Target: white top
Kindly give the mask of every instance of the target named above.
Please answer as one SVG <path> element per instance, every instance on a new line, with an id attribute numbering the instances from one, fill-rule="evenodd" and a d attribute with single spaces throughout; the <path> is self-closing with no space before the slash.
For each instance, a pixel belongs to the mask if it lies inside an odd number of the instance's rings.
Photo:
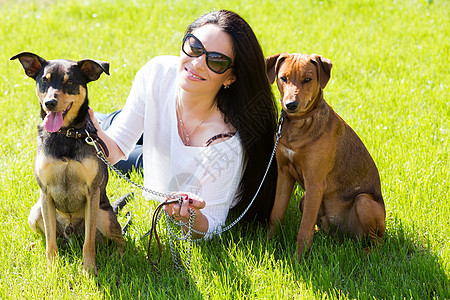
<path id="1" fill-rule="evenodd" d="M 177 71 L 179 58 L 175 56 L 159 56 L 152 59 L 137 73 L 126 103 L 122 111 L 107 130 L 107 134 L 114 140 L 127 157 L 133 149 L 140 136 L 144 132 L 143 149 L 144 186 L 155 191 L 164 193 L 173 192 L 189 192 L 198 195 L 205 201 L 206 205 L 202 212 L 208 220 L 209 225 L 207 239 L 213 231 L 219 230 L 224 224 L 238 188 L 243 172 L 243 149 L 238 133 L 228 140 L 205 147 L 199 147 L 185 146 L 178 133 L 176 110 Z M 165 199 L 143 192 L 145 198 L 162 201 Z"/>

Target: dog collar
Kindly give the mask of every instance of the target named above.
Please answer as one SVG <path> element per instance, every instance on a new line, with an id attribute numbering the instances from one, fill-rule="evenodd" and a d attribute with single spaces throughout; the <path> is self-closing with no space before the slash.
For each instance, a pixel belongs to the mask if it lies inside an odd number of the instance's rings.
<path id="1" fill-rule="evenodd" d="M 56 132 L 57 133 L 65 136 L 71 138 L 77 139 L 82 138 L 80 139 L 85 139 L 89 136 L 88 135 L 84 129 L 79 131 L 73 128 L 70 128 L 66 129 L 61 129 Z M 106 145 L 102 139 L 98 137 L 95 133 L 90 133 L 90 137 L 95 141 L 99 143 L 106 157 L 110 156 L 109 155 L 109 151 Z"/>
<path id="2" fill-rule="evenodd" d="M 56 132 L 59 134 L 64 135 L 67 137 L 76 139 L 81 138 L 86 138 L 87 136 L 87 134 L 83 131 L 77 131 L 77 130 L 73 128 L 69 128 L 67 129 L 61 129 Z"/>

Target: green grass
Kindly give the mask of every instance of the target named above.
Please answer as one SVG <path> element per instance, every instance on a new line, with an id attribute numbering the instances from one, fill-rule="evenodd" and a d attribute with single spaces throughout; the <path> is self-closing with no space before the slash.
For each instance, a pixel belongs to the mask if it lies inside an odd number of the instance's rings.
<path id="1" fill-rule="evenodd" d="M 349 299 L 450 299 L 450 252 L 449 149 L 448 136 L 449 124 L 450 34 L 448 1 L 258 1 L 224 0 L 199 2 L 182 0 L 156 1 L 18 1 L 4 0 L 0 2 L 0 127 L 0 196 L 2 203 L 0 210 L 0 299 Z M 99 59 L 111 62 L 111 77 L 105 76 L 90 85 L 91 106 L 97 111 L 108 112 L 123 107 L 135 74 L 151 57 L 163 54 L 178 55 L 184 28 L 196 17 L 211 10 L 220 8 L 231 9 L 241 14 L 255 30 L 266 55 L 285 51 L 322 54 L 333 62 L 332 77 L 325 91 L 325 98 L 356 131 L 369 149 L 379 169 L 387 211 L 387 231 L 383 245 L 369 256 L 364 255 L 358 243 L 316 233 L 310 253 L 299 263 L 292 260 L 300 216 L 297 202 L 302 191 L 297 191 L 291 202 L 283 231 L 274 241 L 265 242 L 265 226 L 239 224 L 220 238 L 194 245 L 189 273 L 174 271 L 165 230 L 161 228 L 164 250 L 161 264 L 153 268 L 146 259 L 146 240 L 140 238 L 149 228 L 154 205 L 138 197 L 125 208 L 133 213 L 134 222 L 126 236 L 126 254 L 118 260 L 113 249 L 99 246 L 97 253 L 99 277 L 84 277 L 81 271 L 82 243 L 61 247 L 57 266 L 51 270 L 46 264 L 44 240 L 29 229 L 27 219 L 30 207 L 35 203 L 39 193 L 33 174 L 33 161 L 39 109 L 34 92 L 33 80 L 25 76 L 19 63 L 8 58 L 22 51 L 33 51 L 45 58 Z M 107 187 L 112 200 L 132 189 L 113 175 Z M 127 221 L 122 214 L 118 220 L 123 224 Z"/>

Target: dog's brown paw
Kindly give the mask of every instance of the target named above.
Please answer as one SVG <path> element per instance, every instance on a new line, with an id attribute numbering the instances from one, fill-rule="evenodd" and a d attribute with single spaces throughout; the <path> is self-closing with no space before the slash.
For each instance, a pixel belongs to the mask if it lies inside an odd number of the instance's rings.
<path id="1" fill-rule="evenodd" d="M 269 225 L 268 231 L 267 233 L 267 237 L 268 239 L 272 239 L 276 237 L 277 233 L 282 230 L 282 222 L 279 221 L 275 222 L 271 221 Z"/>
<path id="2" fill-rule="evenodd" d="M 98 275 L 98 271 L 94 260 L 94 264 L 88 265 L 85 263 L 83 263 L 83 274 L 87 276 L 96 276 Z"/>
<path id="3" fill-rule="evenodd" d="M 297 242 L 297 248 L 296 257 L 298 261 L 302 260 L 307 254 L 309 251 L 312 245 L 312 238 L 308 239 L 299 239 Z"/>
<path id="4" fill-rule="evenodd" d="M 48 247 L 48 249 L 46 251 L 46 255 L 48 264 L 51 265 L 53 264 L 59 255 L 57 248 L 55 249 Z"/>
<path id="5" fill-rule="evenodd" d="M 120 247 L 119 245 L 116 252 L 118 257 L 121 258 L 123 255 L 124 254 L 123 247 L 121 244 Z"/>
<path id="6" fill-rule="evenodd" d="M 362 251 L 366 256 L 367 256 L 371 254 L 371 250 L 373 250 L 369 247 L 365 247 L 367 248 L 363 248 Z"/>
<path id="7" fill-rule="evenodd" d="M 96 268 L 95 254 L 93 255 L 84 255 L 83 262 L 83 273 L 86 274 L 97 276 L 98 275 L 97 266 Z"/>
<path id="8" fill-rule="evenodd" d="M 274 230 L 271 228 L 269 228 L 267 232 L 267 239 L 270 240 L 275 236 L 275 230 Z"/>

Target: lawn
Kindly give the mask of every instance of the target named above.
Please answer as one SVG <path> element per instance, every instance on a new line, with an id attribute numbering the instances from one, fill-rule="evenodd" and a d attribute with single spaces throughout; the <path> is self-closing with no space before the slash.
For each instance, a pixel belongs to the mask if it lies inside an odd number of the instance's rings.
<path id="1" fill-rule="evenodd" d="M 237 0 L 198 1 L 172 0 L 164 1 L 94 0 L 74 1 L 24 1 L 0 0 L 0 105 L 0 122 L 1 126 L 0 161 L 0 217 L 3 221 L 0 231 L 0 299 L 335 299 L 450 299 L 450 271 L 449 130 L 450 3 L 446 1 L 404 0 L 297 1 Z M 61 246 L 56 268 L 49 269 L 46 264 L 44 239 L 30 230 L 27 221 L 29 210 L 38 197 L 39 190 L 33 174 L 36 128 L 40 121 L 33 80 L 26 76 L 18 61 L 9 61 L 10 57 L 22 51 L 34 52 L 47 59 L 66 58 L 76 60 L 90 58 L 111 62 L 111 76 L 104 76 L 90 85 L 90 104 L 96 111 L 109 112 L 123 107 L 136 72 L 151 58 L 161 54 L 178 55 L 185 27 L 201 14 L 220 8 L 236 11 L 246 19 L 255 31 L 266 56 L 283 51 L 321 54 L 333 62 L 332 76 L 324 92 L 325 98 L 359 135 L 374 158 L 380 173 L 387 214 L 386 221 L 387 231 L 382 246 L 366 256 L 357 242 L 316 233 L 311 251 L 299 262 L 292 260 L 301 213 L 297 207 L 302 191 L 297 188 L 290 204 L 282 233 L 272 241 L 265 241 L 266 225 L 242 223 L 209 242 L 198 243 L 193 246 L 190 270 L 183 272 L 175 271 L 164 226 L 160 228 L 163 246 L 162 262 L 154 268 L 146 258 L 147 240 L 141 237 L 150 228 L 151 216 L 155 204 L 144 200 L 138 191 L 112 173 L 107 193 L 112 200 L 132 190 L 136 196 L 119 217 L 121 225 L 126 224 L 125 212 L 132 212 L 133 222 L 125 237 L 125 255 L 119 259 L 113 249 L 101 246 L 97 250 L 98 278 L 84 276 L 81 271 L 82 242 Z M 186 245 L 180 245 L 181 258 L 187 258 Z M 134 174 L 133 179 L 142 183 L 141 174 Z"/>

